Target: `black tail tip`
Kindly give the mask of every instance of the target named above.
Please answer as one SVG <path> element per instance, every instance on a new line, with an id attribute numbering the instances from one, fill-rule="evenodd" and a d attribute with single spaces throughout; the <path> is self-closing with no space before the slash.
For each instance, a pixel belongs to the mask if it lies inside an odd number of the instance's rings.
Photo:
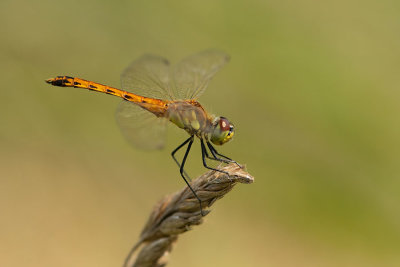
<path id="1" fill-rule="evenodd" d="M 54 80 L 53 78 L 49 78 L 51 79 L 46 79 L 45 82 L 49 84 L 52 84 Z"/>

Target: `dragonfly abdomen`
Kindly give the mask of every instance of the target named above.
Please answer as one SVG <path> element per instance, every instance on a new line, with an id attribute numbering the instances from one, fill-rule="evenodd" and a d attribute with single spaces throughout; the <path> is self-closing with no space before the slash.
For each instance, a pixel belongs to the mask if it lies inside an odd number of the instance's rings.
<path id="1" fill-rule="evenodd" d="M 166 110 L 168 105 L 167 101 L 162 100 L 153 98 L 150 98 L 138 95 L 125 91 L 105 85 L 91 81 L 86 80 L 79 78 L 67 76 L 56 76 L 58 77 L 46 80 L 46 82 L 55 86 L 66 87 L 71 87 L 87 89 L 112 95 L 122 98 L 125 100 L 132 102 L 153 113 L 157 116 L 162 116 Z"/>
<path id="2" fill-rule="evenodd" d="M 46 82 L 55 86 L 65 87 L 69 87 L 82 88 L 100 92 L 117 96 L 123 98 L 127 100 L 136 102 L 142 99 L 138 99 L 139 96 L 108 86 L 94 82 L 85 80 L 84 79 L 67 76 L 56 76 L 58 77 L 46 80 Z"/>

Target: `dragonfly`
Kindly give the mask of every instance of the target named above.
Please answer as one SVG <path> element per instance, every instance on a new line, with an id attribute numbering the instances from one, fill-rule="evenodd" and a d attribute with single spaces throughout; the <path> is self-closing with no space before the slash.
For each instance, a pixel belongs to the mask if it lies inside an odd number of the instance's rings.
<path id="1" fill-rule="evenodd" d="M 190 184 L 191 180 L 184 169 L 187 158 L 196 136 L 200 141 L 203 166 L 208 169 L 225 173 L 225 171 L 209 166 L 206 159 L 227 163 L 235 163 L 241 167 L 237 162 L 217 151 L 213 145 L 222 145 L 231 140 L 235 133 L 233 124 L 225 117 L 213 115 L 207 112 L 197 100 L 204 92 L 214 75 L 228 62 L 230 57 L 224 52 L 216 50 L 206 50 L 190 56 L 182 60 L 177 65 L 171 65 L 168 60 L 160 56 L 150 54 L 146 54 L 131 63 L 121 74 L 121 89 L 119 89 L 91 81 L 69 76 L 58 76 L 54 78 L 47 79 L 46 82 L 54 86 L 82 88 L 123 98 L 116 111 L 116 119 L 123 135 L 129 143 L 137 147 L 145 149 L 162 149 L 165 144 L 167 123 L 171 122 L 188 133 L 190 137 L 172 151 L 171 156 L 178 166 L 181 176 L 199 203 L 201 212 L 203 216 L 202 202 Z M 186 150 L 180 163 L 177 159 L 175 154 L 186 145 Z"/>

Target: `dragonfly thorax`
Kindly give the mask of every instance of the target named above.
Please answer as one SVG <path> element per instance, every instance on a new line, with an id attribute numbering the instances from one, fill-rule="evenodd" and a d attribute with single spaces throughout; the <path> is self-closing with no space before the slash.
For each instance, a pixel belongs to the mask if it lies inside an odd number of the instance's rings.
<path id="1" fill-rule="evenodd" d="M 195 135 L 200 138 L 204 138 L 208 139 L 213 143 L 217 145 L 221 145 L 231 140 L 234 134 L 234 126 L 224 117 L 213 117 L 209 115 L 197 101 L 191 100 L 189 101 L 177 101 L 169 103 L 166 114 L 170 121 L 172 122 L 180 128 L 184 129 L 191 135 Z"/>
<path id="2" fill-rule="evenodd" d="M 171 122 L 172 122 L 180 128 L 184 129 L 191 135 L 195 135 L 199 137 L 207 136 L 210 132 L 212 127 L 212 117 L 208 115 L 201 105 L 196 101 L 191 100 L 187 101 L 176 101 L 169 103 L 166 114 Z"/>

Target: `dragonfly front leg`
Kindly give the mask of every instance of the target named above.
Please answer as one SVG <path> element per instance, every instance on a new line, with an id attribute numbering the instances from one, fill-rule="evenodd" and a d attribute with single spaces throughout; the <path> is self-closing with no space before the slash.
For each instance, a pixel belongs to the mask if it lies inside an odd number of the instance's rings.
<path id="1" fill-rule="evenodd" d="M 217 151 L 212 145 L 209 141 L 206 141 L 207 145 L 210 150 L 210 151 L 214 158 L 210 158 L 221 162 L 228 163 L 234 163 L 240 167 L 241 168 L 243 168 L 239 163 L 232 159 L 217 152 Z M 217 157 L 217 155 L 219 156 L 221 157 Z M 219 158 L 222 157 L 224 158 Z"/>
<path id="2" fill-rule="evenodd" d="M 220 160 L 213 158 L 212 158 L 209 156 L 205 146 L 204 143 L 203 139 L 200 139 L 201 145 L 202 154 L 203 166 L 208 169 L 220 172 L 227 174 L 229 173 L 225 171 L 224 171 L 208 166 L 206 162 L 206 158 L 213 160 L 217 160 L 220 161 Z"/>

